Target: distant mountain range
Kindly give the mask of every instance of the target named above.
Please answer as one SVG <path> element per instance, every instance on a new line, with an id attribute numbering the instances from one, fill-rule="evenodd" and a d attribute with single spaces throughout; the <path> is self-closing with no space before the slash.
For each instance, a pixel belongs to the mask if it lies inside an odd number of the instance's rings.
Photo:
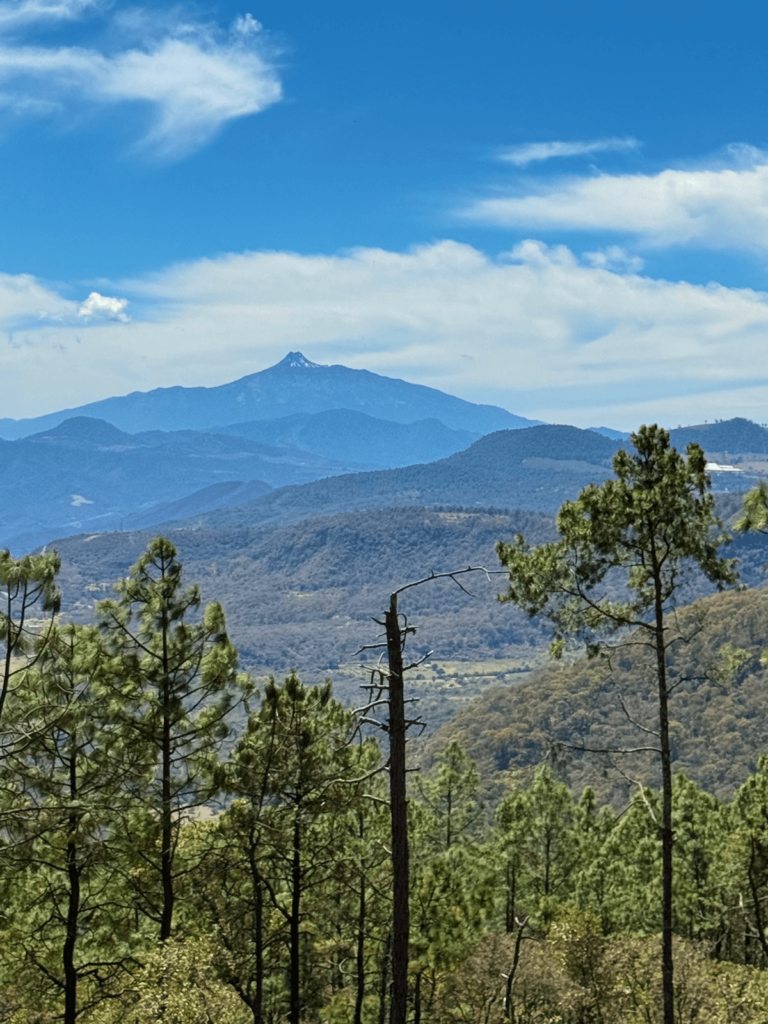
<path id="1" fill-rule="evenodd" d="M 20 441 L 0 441 L 0 543 L 15 550 L 32 547 L 65 534 L 120 529 L 121 521 L 159 504 L 162 509 L 149 519 L 153 522 L 190 512 L 167 504 L 201 489 L 227 482 L 250 480 L 250 489 L 240 500 L 266 493 L 275 485 L 304 482 L 331 473 L 344 471 L 348 466 L 309 453 L 268 446 L 234 436 L 211 435 L 199 432 L 149 432 L 132 436 L 103 421 L 80 417 Z M 138 524 L 148 525 L 145 518 Z"/>
<path id="2" fill-rule="evenodd" d="M 277 365 L 224 385 L 207 388 L 173 387 L 115 397 L 32 419 L 0 419 L 0 438 L 15 439 L 55 427 L 73 416 L 85 416 L 103 419 L 125 431 L 133 433 L 154 430 L 198 430 L 252 421 L 323 412 L 334 409 L 351 410 L 398 423 L 409 423 L 425 419 L 436 419 L 451 429 L 483 434 L 497 430 L 529 426 L 536 423 L 495 406 L 474 404 L 431 388 L 339 365 L 325 366 L 313 363 L 297 352 L 291 352 Z"/>
<path id="3" fill-rule="evenodd" d="M 612 474 L 612 457 L 625 442 L 594 431 L 559 425 L 541 425 L 525 429 L 500 431 L 484 436 L 466 449 L 432 463 L 376 472 L 339 475 L 299 486 L 282 487 L 243 505 L 192 516 L 180 525 L 210 528 L 243 525 L 288 524 L 310 517 L 370 508 L 449 505 L 518 509 L 554 513 L 565 500 L 573 499 L 589 482 L 600 482 Z M 694 427 L 671 431 L 672 444 L 681 449 L 692 440 L 731 445 L 727 452 L 735 466 L 711 471 L 714 489 L 723 492 L 745 490 L 754 485 L 761 472 L 768 473 L 768 462 L 761 471 L 759 461 L 743 461 L 735 446 L 748 440 L 753 453 L 768 452 L 768 430 L 739 419 L 717 424 L 716 434 Z"/>
<path id="4" fill-rule="evenodd" d="M 465 450 L 433 463 L 375 472 L 351 474 L 319 480 L 300 487 L 283 487 L 247 504 L 197 516 L 178 525 L 201 528 L 293 523 L 305 518 L 363 509 L 397 506 L 454 505 L 554 512 L 564 500 L 575 497 L 583 486 L 594 480 L 603 480 L 611 474 L 611 459 L 620 444 L 592 431 L 566 426 L 541 425 L 521 430 L 499 431 L 485 436 Z"/>
<path id="5" fill-rule="evenodd" d="M 158 389 L 146 394 L 134 394 L 28 420 L 0 420 L 0 498 L 0 543 L 19 551 L 71 533 L 140 528 L 251 500 L 273 488 L 341 474 L 435 461 L 459 451 L 492 429 L 527 426 L 533 422 L 496 407 L 475 405 L 436 390 L 341 366 L 320 366 L 292 352 L 277 365 L 222 387 Z"/>
<path id="6" fill-rule="evenodd" d="M 309 517 L 388 506 L 455 505 L 553 512 L 587 483 L 610 475 L 612 454 L 626 440 L 621 432 L 604 427 L 588 430 L 556 425 L 537 425 L 496 407 L 475 405 L 428 388 L 340 366 L 322 367 L 293 352 L 276 366 L 220 388 L 175 388 L 111 399 L 84 408 L 110 413 L 102 417 L 59 414 L 28 421 L 1 421 L 15 429 L 45 424 L 27 437 L 0 441 L 0 545 L 19 553 L 68 534 L 166 527 L 169 522 L 205 529 L 236 524 L 290 524 Z M 672 430 L 672 440 L 680 449 L 693 439 L 703 444 L 712 461 L 716 490 L 744 490 L 768 470 L 768 430 L 743 419 Z M 124 424 L 161 423 L 165 429 L 125 430 Z M 197 429 L 167 429 L 193 421 Z"/>

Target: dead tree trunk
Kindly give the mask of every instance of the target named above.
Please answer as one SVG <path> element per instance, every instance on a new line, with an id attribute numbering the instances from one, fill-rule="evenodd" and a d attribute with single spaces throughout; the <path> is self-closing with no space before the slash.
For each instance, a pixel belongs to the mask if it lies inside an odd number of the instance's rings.
<path id="1" fill-rule="evenodd" d="M 406 1024 L 409 951 L 409 859 L 406 784 L 406 729 L 403 672 L 403 648 L 405 636 L 400 626 L 397 608 L 397 594 L 393 592 L 385 619 L 389 673 L 389 750 L 392 860 L 393 866 L 392 986 L 390 1024 Z"/>
<path id="2" fill-rule="evenodd" d="M 423 662 L 428 655 L 411 665 L 405 665 L 403 655 L 406 638 L 416 631 L 398 611 L 398 595 L 404 591 L 432 580 L 447 578 L 453 580 L 465 593 L 470 594 L 456 577 L 468 573 L 481 571 L 488 577 L 493 574 L 503 574 L 504 570 L 488 570 L 482 567 L 468 567 L 459 570 L 431 575 L 404 585 L 390 595 L 390 603 L 383 620 L 373 620 L 385 627 L 385 642 L 365 646 L 358 652 L 380 648 L 386 648 L 388 663 L 387 672 L 375 668 L 369 688 L 371 695 L 370 702 L 358 711 L 365 714 L 385 704 L 388 711 L 388 723 L 383 723 L 367 717 L 361 720 L 378 726 L 388 733 L 389 753 L 391 834 L 393 873 L 393 909 L 391 943 L 391 959 L 392 977 L 390 1011 L 390 1024 L 407 1024 L 409 949 L 409 860 L 406 776 L 406 736 L 409 725 L 424 724 L 405 716 L 404 675 L 407 670 Z"/>

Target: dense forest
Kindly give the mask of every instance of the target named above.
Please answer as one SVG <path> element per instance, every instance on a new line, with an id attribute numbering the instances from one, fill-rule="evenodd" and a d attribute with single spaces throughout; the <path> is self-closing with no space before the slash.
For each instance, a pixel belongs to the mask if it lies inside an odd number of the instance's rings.
<path id="1" fill-rule="evenodd" d="M 649 673 L 648 657 L 642 650 L 632 649 L 596 661 L 583 657 L 541 665 L 515 686 L 494 686 L 457 711 L 429 740 L 424 756 L 425 763 L 450 741 L 460 742 L 475 761 L 483 779 L 483 795 L 492 800 L 505 788 L 510 770 L 524 774 L 549 756 L 556 756 L 558 776 L 577 792 L 589 784 L 600 800 L 618 808 L 625 804 L 631 785 L 626 776 L 659 784 L 658 766 L 653 756 L 644 751 L 622 761 L 625 776 L 613 769 L 610 754 L 583 753 L 577 747 L 622 749 L 633 745 L 638 728 L 627 715 L 646 726 L 653 726 L 654 698 L 643 684 Z M 768 750 L 768 676 L 763 656 L 768 636 L 768 591 L 759 588 L 712 595 L 680 610 L 680 618 L 695 634 L 687 646 L 674 699 L 673 765 L 720 799 L 730 800 L 738 787 L 756 768 L 759 754 Z"/>
<path id="2" fill-rule="evenodd" d="M 185 582 L 179 554 L 170 539 L 154 538 L 86 623 L 63 618 L 59 554 L 0 555 L 0 890 L 0 1020 L 13 1024 L 153 1022 L 239 1024 L 380 1024 L 395 1019 L 397 905 L 393 898 L 396 840 L 393 809 L 394 711 L 376 670 L 362 714 L 336 700 L 330 682 L 308 686 L 294 672 L 260 686 L 240 670 L 222 607 Z M 667 917 L 662 883 L 670 877 L 675 1024 L 740 1024 L 763 1019 L 768 998 L 768 757 L 763 757 L 766 595 L 762 590 L 736 590 L 677 608 L 689 585 L 676 560 L 695 560 L 710 580 L 736 585 L 735 566 L 723 558 L 702 462 L 668 453 L 668 434 L 650 437 L 667 460 L 660 480 L 634 488 L 623 510 L 649 491 L 659 518 L 650 539 L 663 548 L 665 620 L 641 618 L 654 593 L 635 565 L 623 587 L 616 579 L 619 529 L 589 558 L 580 526 L 572 575 L 562 574 L 571 554 L 565 529 L 590 502 L 615 497 L 618 483 L 596 485 L 560 512 L 558 536 L 529 550 L 522 539 L 498 548 L 509 570 L 510 594 L 524 607 L 561 587 L 568 600 L 553 610 L 554 622 L 590 630 L 589 658 L 567 656 L 511 688 L 493 723 L 434 736 L 427 756 L 416 744 L 409 764 L 406 845 L 408 859 L 407 1021 L 414 1023 L 651 1024 L 662 1021 L 665 980 L 660 938 Z M 654 732 L 654 648 L 649 629 L 665 643 L 672 785 L 643 739 Z M 742 529 L 766 528 L 768 493 L 753 495 Z M 676 515 L 705 538 L 698 549 L 685 542 Z M 706 757 L 725 739 L 733 746 L 732 764 Z M 634 559 L 640 547 L 634 520 L 623 534 Z M 606 582 L 606 597 L 593 602 L 591 587 Z M 405 643 L 411 628 L 401 615 L 397 628 Z M 632 455 L 630 469 L 648 468 Z M 608 519 L 591 514 L 596 530 Z"/>

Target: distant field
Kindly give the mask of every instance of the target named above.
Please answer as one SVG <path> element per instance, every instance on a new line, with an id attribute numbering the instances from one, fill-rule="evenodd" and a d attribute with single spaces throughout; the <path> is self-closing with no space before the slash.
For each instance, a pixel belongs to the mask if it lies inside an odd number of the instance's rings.
<path id="1" fill-rule="evenodd" d="M 545 664 L 548 659 L 548 644 L 537 647 L 521 647 L 518 656 L 479 661 L 431 660 L 406 674 L 406 696 L 418 700 L 413 709 L 425 723 L 423 738 L 430 736 L 454 715 L 486 691 L 493 688 L 515 686 L 527 679 L 533 670 Z M 365 700 L 365 691 L 361 688 L 370 679 L 370 668 L 361 662 L 347 662 L 328 675 L 333 681 L 335 695 L 348 706 L 361 706 Z"/>

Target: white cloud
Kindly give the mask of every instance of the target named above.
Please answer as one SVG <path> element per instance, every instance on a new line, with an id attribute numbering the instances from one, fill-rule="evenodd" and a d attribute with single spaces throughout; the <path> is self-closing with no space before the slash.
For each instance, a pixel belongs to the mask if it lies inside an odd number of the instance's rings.
<path id="1" fill-rule="evenodd" d="M 131 297 L 142 318 L 119 324 L 95 317 L 77 327 L 79 305 L 60 299 L 30 278 L 0 278 L 0 377 L 5 381 L 4 415 L 34 415 L 112 395 L 161 386 L 221 384 L 273 364 L 291 350 L 302 350 L 313 362 L 345 364 L 411 380 L 542 419 L 630 428 L 645 418 L 670 423 L 740 414 L 768 420 L 768 294 L 753 291 L 661 281 L 585 264 L 566 248 L 529 240 L 497 260 L 469 246 L 447 241 L 401 253 L 367 248 L 336 256 L 306 256 L 283 252 L 236 254 L 175 266 L 153 276 L 114 285 L 115 293 Z M 31 323 L 42 309 L 61 318 L 59 324 Z"/>
<path id="2" fill-rule="evenodd" d="M 639 148 L 640 142 L 636 138 L 627 137 L 623 138 L 608 138 L 586 141 L 556 141 L 525 143 L 503 151 L 499 158 L 516 166 L 524 167 L 531 163 L 546 161 L 551 159 L 587 155 L 600 152 L 633 150 Z"/>
<path id="3" fill-rule="evenodd" d="M 143 27 L 146 44 L 108 54 L 91 48 L 26 46 L 7 41 L 0 46 L 0 81 L 15 84 L 13 110 L 26 112 L 22 101 L 40 104 L 83 100 L 100 104 L 145 103 L 153 113 L 152 122 L 141 146 L 155 158 L 177 158 L 208 142 L 226 122 L 257 113 L 280 100 L 282 92 L 277 72 L 260 41 L 261 25 L 249 15 L 236 20 L 228 36 L 209 26 L 178 22 L 174 29 L 163 22 L 161 34 L 153 31 L 152 18 L 142 11 L 132 13 L 131 25 L 134 31 Z M 40 3 L 13 6 L 20 16 L 23 7 L 36 10 L 84 9 L 88 4 Z M 0 29 L 3 10 L 0 6 Z"/>
<path id="4" fill-rule="evenodd" d="M 76 305 L 47 288 L 32 276 L 24 274 L 14 275 L 0 273 L 0 329 L 12 330 L 19 322 L 46 320 L 61 320 L 71 316 L 76 309 Z"/>
<path id="5" fill-rule="evenodd" d="M 603 249 L 584 253 L 582 259 L 591 266 L 596 268 L 613 270 L 619 273 L 638 273 L 643 269 L 644 261 L 640 256 L 626 252 L 621 246 L 611 245 Z"/>
<path id="6" fill-rule="evenodd" d="M 469 218 L 507 227 L 534 229 L 629 233 L 651 246 L 695 245 L 716 249 L 740 249 L 763 252 L 768 248 L 768 154 L 749 147 L 731 147 L 730 154 L 735 166 L 688 170 L 668 169 L 654 175 L 600 175 L 588 178 L 570 178 L 540 185 L 524 194 L 482 199 L 463 212 Z"/>
<path id="7" fill-rule="evenodd" d="M 94 317 L 101 317 L 126 323 L 131 320 L 125 312 L 129 300 L 104 296 L 94 290 L 88 297 L 78 310 L 78 315 L 87 320 Z"/>
<path id="8" fill-rule="evenodd" d="M 0 30 L 6 29 L 41 21 L 70 21 L 76 19 L 89 9 L 99 6 L 100 0 L 6 0 L 0 3 Z"/>
<path id="9" fill-rule="evenodd" d="M 237 17 L 233 23 L 232 28 L 233 33 L 246 37 L 251 37 L 263 31 L 263 25 L 248 12 L 246 15 Z"/>

